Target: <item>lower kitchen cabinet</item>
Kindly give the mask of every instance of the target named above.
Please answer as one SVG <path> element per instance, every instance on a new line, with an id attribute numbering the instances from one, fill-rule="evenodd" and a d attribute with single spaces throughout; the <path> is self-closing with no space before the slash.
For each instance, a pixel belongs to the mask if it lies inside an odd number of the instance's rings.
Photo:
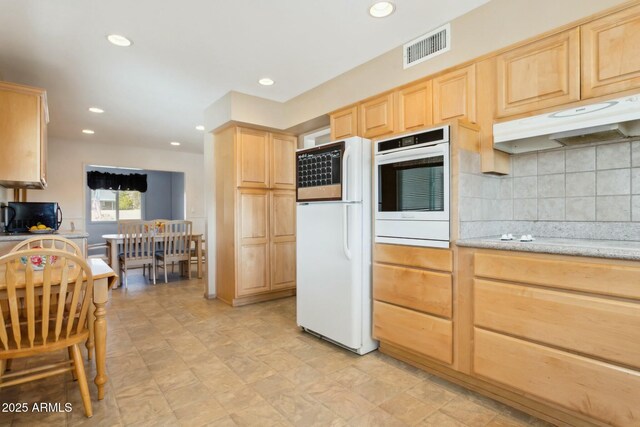
<path id="1" fill-rule="evenodd" d="M 375 245 L 373 279 L 373 332 L 382 352 L 555 424 L 569 426 L 640 426 L 640 270 L 640 263 L 630 261 L 458 247 L 448 250 L 389 245 Z"/>
<path id="2" fill-rule="evenodd" d="M 373 337 L 381 342 L 381 346 L 390 345 L 447 365 L 453 364 L 452 278 L 451 273 L 452 255 L 450 250 L 393 245 L 376 244 L 374 254 L 373 277 Z"/>

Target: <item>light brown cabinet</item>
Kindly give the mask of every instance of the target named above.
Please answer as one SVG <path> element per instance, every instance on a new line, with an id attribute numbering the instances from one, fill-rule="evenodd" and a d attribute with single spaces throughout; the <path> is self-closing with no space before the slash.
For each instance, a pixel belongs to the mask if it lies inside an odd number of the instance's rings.
<path id="1" fill-rule="evenodd" d="M 0 157 L 0 185 L 9 188 L 25 188 L 42 189 L 46 187 L 47 128 L 48 118 L 45 90 L 0 81 L 0 151 L 5 154 Z"/>
<path id="2" fill-rule="evenodd" d="M 216 276 L 218 297 L 229 304 L 236 306 L 295 294 L 295 258 L 296 254 L 295 217 L 295 150 L 297 139 L 292 136 L 277 134 L 259 130 L 237 127 L 230 127 L 214 135 L 214 146 L 216 181 L 216 263 L 217 267 Z"/>
<path id="3" fill-rule="evenodd" d="M 449 365 L 453 363 L 453 330 L 452 309 L 453 305 L 452 268 L 452 254 L 450 250 L 381 244 L 376 244 L 374 251 L 373 280 L 373 337 L 381 341 L 381 348 L 396 347 L 437 361 Z"/>
<path id="4" fill-rule="evenodd" d="M 359 136 L 358 127 L 358 105 L 353 105 L 332 113 L 330 115 L 330 126 L 331 132 L 330 136 L 332 141 L 351 137 L 355 136 Z"/>
<path id="5" fill-rule="evenodd" d="M 297 147 L 297 138 L 289 135 L 274 134 L 270 134 L 270 177 L 270 188 L 295 190 L 296 186 L 295 152 Z"/>
<path id="6" fill-rule="evenodd" d="M 439 123 L 445 121 L 456 119 L 465 119 L 474 123 L 476 122 L 476 87 L 475 64 L 441 75 L 433 79 L 433 123 Z"/>
<path id="7" fill-rule="evenodd" d="M 637 285 L 640 281 L 640 267 L 629 262 L 546 255 L 479 250 L 474 255 L 473 306 L 473 333 L 474 337 L 473 366 L 474 374 L 485 380 L 509 387 L 527 395 L 552 403 L 575 413 L 615 426 L 634 425 L 640 423 L 640 408 L 637 404 L 640 388 L 640 293 Z"/>
<path id="8" fill-rule="evenodd" d="M 432 82 L 430 81 L 421 82 L 401 89 L 396 92 L 397 96 L 398 126 L 397 132 L 409 131 L 431 125 L 433 123 L 432 104 Z"/>
<path id="9" fill-rule="evenodd" d="M 577 27 L 568 31 L 548 37 L 509 51 L 497 56 L 497 113 L 499 117 L 529 112 L 549 107 L 565 104 L 580 99 L 580 31 Z"/>
<path id="10" fill-rule="evenodd" d="M 591 98 L 623 91 L 640 88 L 640 4 L 628 9 L 609 15 L 586 24 L 581 27 L 582 41 L 582 98 Z"/>
<path id="11" fill-rule="evenodd" d="M 363 102 L 359 106 L 360 131 L 363 137 L 367 138 L 371 138 L 395 132 L 394 131 L 394 94 L 391 92 Z"/>

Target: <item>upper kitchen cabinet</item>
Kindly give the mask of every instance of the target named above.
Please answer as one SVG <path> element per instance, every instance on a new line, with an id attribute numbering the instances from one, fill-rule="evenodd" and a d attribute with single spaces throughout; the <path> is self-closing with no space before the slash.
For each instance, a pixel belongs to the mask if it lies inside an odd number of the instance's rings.
<path id="1" fill-rule="evenodd" d="M 431 125 L 433 123 L 432 108 L 432 81 L 430 80 L 403 88 L 397 91 L 398 125 L 397 131 L 401 132 L 408 131 Z"/>
<path id="2" fill-rule="evenodd" d="M 593 21 L 582 26 L 582 98 L 591 98 L 623 91 L 640 88 L 640 5 L 638 5 Z"/>
<path id="3" fill-rule="evenodd" d="M 465 119 L 471 122 L 476 122 L 476 103 L 475 94 L 476 90 L 475 69 L 475 65 L 473 64 L 467 67 L 461 68 L 437 77 L 433 79 L 433 122 L 438 123 L 454 119 Z"/>
<path id="4" fill-rule="evenodd" d="M 330 118 L 331 140 L 334 141 L 339 139 L 350 138 L 348 137 L 358 136 L 358 105 L 354 105 L 329 114 Z"/>
<path id="5" fill-rule="evenodd" d="M 276 189 L 286 189 L 295 190 L 296 186 L 295 165 L 295 153 L 297 146 L 297 138 L 289 135 L 271 134 L 271 156 L 270 173 L 271 171 L 270 187 Z"/>
<path id="6" fill-rule="evenodd" d="M 580 31 L 578 27 L 543 39 L 506 52 L 497 57 L 497 115 L 501 117 L 524 113 L 580 100 Z"/>
<path id="7" fill-rule="evenodd" d="M 375 98 L 362 102 L 359 109 L 360 129 L 363 137 L 370 138 L 392 133 L 394 132 L 394 95 L 392 91 Z"/>
<path id="8" fill-rule="evenodd" d="M 47 137 L 46 128 L 48 121 L 48 114 L 45 90 L 4 82 L 0 82 L 0 148 L 4 154 L 0 158 L 0 185 L 10 188 L 23 188 L 42 189 L 46 187 L 46 155 Z"/>
<path id="9" fill-rule="evenodd" d="M 237 184 L 240 187 L 255 188 L 269 188 L 269 133 L 265 131 L 243 128 L 237 128 L 237 143 L 236 147 L 237 151 Z"/>

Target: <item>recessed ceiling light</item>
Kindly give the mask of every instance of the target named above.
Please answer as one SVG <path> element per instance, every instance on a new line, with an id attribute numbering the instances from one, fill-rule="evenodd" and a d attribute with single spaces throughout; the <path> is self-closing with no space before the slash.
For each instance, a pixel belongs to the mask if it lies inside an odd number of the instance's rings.
<path id="1" fill-rule="evenodd" d="M 369 13 L 372 17 L 379 18 L 387 17 L 394 12 L 395 8 L 394 4 L 392 2 L 384 1 L 379 1 L 370 6 Z"/>
<path id="2" fill-rule="evenodd" d="M 101 114 L 104 113 L 104 110 L 100 108 L 96 107 L 90 107 L 88 110 L 93 113 Z"/>
<path id="3" fill-rule="evenodd" d="M 194 128 L 199 131 L 204 131 L 205 129 L 206 128 L 202 125 L 199 125 Z"/>
<path id="4" fill-rule="evenodd" d="M 270 86 L 274 84 L 276 82 L 270 78 L 265 78 L 267 77 L 259 79 L 258 83 L 264 86 Z"/>
<path id="5" fill-rule="evenodd" d="M 175 146 L 179 146 L 182 144 L 179 142 L 173 141 L 169 143 L 172 145 Z"/>
<path id="6" fill-rule="evenodd" d="M 88 129 L 84 129 L 83 128 L 82 133 L 90 135 L 92 135 L 96 132 L 94 130 Z"/>
<path id="7" fill-rule="evenodd" d="M 127 47 L 132 45 L 132 41 L 127 38 L 121 35 L 113 34 L 107 36 L 108 41 L 117 46 L 123 47 Z"/>

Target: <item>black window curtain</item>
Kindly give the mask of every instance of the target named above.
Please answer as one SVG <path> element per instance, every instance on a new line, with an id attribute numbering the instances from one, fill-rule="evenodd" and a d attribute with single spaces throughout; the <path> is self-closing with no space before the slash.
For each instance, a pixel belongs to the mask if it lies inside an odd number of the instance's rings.
<path id="1" fill-rule="evenodd" d="M 89 171 L 87 174 L 87 180 L 89 188 L 93 190 L 103 189 L 127 191 L 137 191 L 143 193 L 147 191 L 147 174 L 117 174 L 93 171 Z"/>

